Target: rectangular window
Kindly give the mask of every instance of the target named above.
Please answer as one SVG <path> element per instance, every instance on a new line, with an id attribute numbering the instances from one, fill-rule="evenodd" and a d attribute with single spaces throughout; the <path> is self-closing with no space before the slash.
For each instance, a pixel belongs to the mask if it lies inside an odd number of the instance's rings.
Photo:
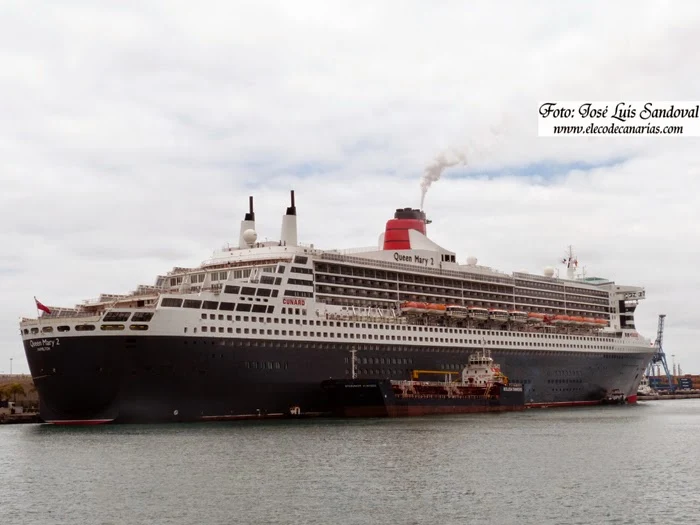
<path id="1" fill-rule="evenodd" d="M 204 301 L 202 307 L 204 309 L 216 310 L 218 309 L 218 305 L 219 303 L 215 301 Z"/>
<path id="2" fill-rule="evenodd" d="M 225 302 L 221 302 L 219 305 L 219 310 L 228 311 L 233 311 L 235 308 L 235 303 Z"/>
<path id="3" fill-rule="evenodd" d="M 268 297 L 271 295 L 271 289 L 263 288 L 259 288 L 257 291 L 257 296 Z"/>
<path id="4" fill-rule="evenodd" d="M 254 296 L 255 294 L 255 288 L 251 287 L 247 287 L 243 286 L 241 290 L 241 294 L 244 295 Z"/>
<path id="5" fill-rule="evenodd" d="M 314 295 L 313 294 L 312 292 L 308 292 L 292 290 L 285 290 L 284 295 L 288 297 L 303 297 L 310 298 Z"/>
<path id="6" fill-rule="evenodd" d="M 289 280 L 288 278 L 288 284 L 293 285 L 307 286 L 312 287 L 313 285 L 313 281 L 309 281 L 300 279 L 294 279 L 290 278 Z"/>
<path id="7" fill-rule="evenodd" d="M 202 301 L 198 300 L 186 299 L 184 302 L 183 307 L 186 308 L 193 308 L 197 309 L 201 308 Z"/>
<path id="8" fill-rule="evenodd" d="M 248 312 L 252 311 L 251 310 L 252 305 L 250 304 L 239 303 L 236 308 L 236 311 Z"/>
<path id="9" fill-rule="evenodd" d="M 241 287 L 237 286 L 227 285 L 226 287 L 225 285 L 224 293 L 231 294 L 238 294 Z"/>
<path id="10" fill-rule="evenodd" d="M 128 320 L 131 312 L 109 312 L 104 315 L 103 322 L 124 322 Z M 133 320 L 136 321 L 136 319 Z"/>
<path id="11" fill-rule="evenodd" d="M 262 313 L 266 313 L 266 309 L 267 309 L 266 305 L 259 305 L 257 304 L 252 306 L 252 312 Z"/>
<path id="12" fill-rule="evenodd" d="M 170 298 L 163 298 L 161 302 L 161 306 L 164 307 L 181 307 L 183 302 L 183 300 L 182 299 Z"/>
<path id="13" fill-rule="evenodd" d="M 132 321 L 135 322 L 147 322 L 151 320 L 153 316 L 153 312 L 136 312 L 133 314 Z"/>
<path id="14" fill-rule="evenodd" d="M 297 273 L 308 274 L 312 274 L 313 270 L 306 268 L 296 267 L 292 267 L 290 272 Z"/>

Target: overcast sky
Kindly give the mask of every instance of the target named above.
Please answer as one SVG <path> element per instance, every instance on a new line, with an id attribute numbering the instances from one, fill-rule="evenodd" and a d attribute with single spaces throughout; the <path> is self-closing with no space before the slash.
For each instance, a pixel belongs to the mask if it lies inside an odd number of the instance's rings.
<path id="1" fill-rule="evenodd" d="M 694 2 L 282 2 L 59 2 L 3 2 L 0 11 L 0 370 L 28 371 L 18 331 L 18 317 L 35 315 L 33 296 L 49 305 L 69 305 L 104 293 L 124 293 L 174 267 L 197 265 L 224 243 L 236 240 L 249 195 L 255 195 L 259 238 L 277 239 L 290 188 L 297 191 L 300 240 L 326 249 L 373 245 L 396 207 L 420 205 L 420 175 L 436 156 L 448 150 L 464 152 L 469 164 L 449 170 L 428 191 L 424 207 L 432 221 L 428 233 L 438 243 L 457 252 L 460 261 L 473 254 L 482 263 L 508 272 L 526 269 L 537 273 L 560 260 L 571 243 L 588 274 L 646 287 L 648 297 L 638 307 L 637 328 L 653 340 L 658 313 L 667 313 L 666 347 L 687 372 L 700 373 L 700 309 L 695 305 L 700 291 L 700 179 L 698 155 L 700 139 L 676 137 L 537 138 L 537 106 L 543 100 L 695 100 L 699 98 L 700 3 Z"/>

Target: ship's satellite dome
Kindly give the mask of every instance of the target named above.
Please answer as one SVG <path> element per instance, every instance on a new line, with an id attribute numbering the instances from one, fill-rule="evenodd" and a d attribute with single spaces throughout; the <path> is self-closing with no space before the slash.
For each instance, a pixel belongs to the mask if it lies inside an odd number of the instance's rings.
<path id="1" fill-rule="evenodd" d="M 550 267 L 546 267 L 544 270 L 544 276 L 547 277 L 553 277 L 554 273 L 554 268 Z"/>
<path id="2" fill-rule="evenodd" d="M 252 229 L 248 229 L 243 232 L 243 240 L 248 244 L 253 244 L 257 239 L 257 235 L 256 231 Z"/>
<path id="3" fill-rule="evenodd" d="M 471 266 L 475 266 L 477 263 L 477 258 L 473 256 L 469 256 L 467 259 L 467 264 Z"/>

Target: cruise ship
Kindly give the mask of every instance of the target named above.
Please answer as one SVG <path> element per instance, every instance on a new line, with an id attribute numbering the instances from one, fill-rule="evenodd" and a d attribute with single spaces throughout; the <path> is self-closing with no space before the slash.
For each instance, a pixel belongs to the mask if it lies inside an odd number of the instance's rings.
<path id="1" fill-rule="evenodd" d="M 329 402 L 320 385 L 324 380 L 351 378 L 408 380 L 415 369 L 454 372 L 464 368 L 473 352 L 487 350 L 511 381 L 523 385 L 527 406 L 569 406 L 601 403 L 613 392 L 622 392 L 629 403 L 636 401 L 637 388 L 655 348 L 635 330 L 634 310 L 646 294 L 641 287 L 619 285 L 607 279 L 577 276 L 573 252 L 566 259 L 566 278 L 547 267 L 540 275 L 523 272 L 507 273 L 477 264 L 475 257 L 459 262 L 457 254 L 431 241 L 426 233 L 430 222 L 422 209 L 398 208 L 386 224 L 376 247 L 328 251 L 297 242 L 297 211 L 292 190 L 291 204 L 283 215 L 280 240 L 259 242 L 252 196 L 235 245 L 227 245 L 197 267 L 177 267 L 127 294 L 106 294 L 73 307 L 45 306 L 37 301 L 40 316 L 20 319 L 20 330 L 30 370 L 40 398 L 40 414 L 44 422 L 58 424 L 193 421 L 323 415 L 329 413 Z"/>

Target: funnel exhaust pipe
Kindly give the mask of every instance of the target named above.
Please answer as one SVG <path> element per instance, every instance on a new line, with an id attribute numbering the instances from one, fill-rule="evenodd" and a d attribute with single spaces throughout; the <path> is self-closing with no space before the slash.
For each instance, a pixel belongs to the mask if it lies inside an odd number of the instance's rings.
<path id="1" fill-rule="evenodd" d="M 286 208 L 286 213 L 283 217 L 282 222 L 282 226 L 280 240 L 281 245 L 286 246 L 297 246 L 297 222 L 294 190 L 290 190 L 290 194 L 291 206 Z"/>
<path id="2" fill-rule="evenodd" d="M 244 234 L 246 231 L 251 230 L 255 231 L 255 222 L 254 203 L 253 196 L 249 196 L 249 212 L 245 214 L 244 218 L 241 222 L 239 236 L 239 248 L 243 249 L 245 248 L 249 248 L 250 244 L 246 240 Z"/>

